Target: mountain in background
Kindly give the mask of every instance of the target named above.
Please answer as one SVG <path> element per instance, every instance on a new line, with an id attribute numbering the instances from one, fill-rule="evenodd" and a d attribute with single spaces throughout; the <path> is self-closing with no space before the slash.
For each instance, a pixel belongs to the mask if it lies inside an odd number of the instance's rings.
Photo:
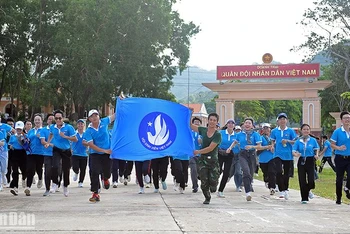
<path id="1" fill-rule="evenodd" d="M 174 85 L 170 90 L 175 96 L 177 101 L 181 101 L 182 102 L 187 103 L 189 97 L 196 94 L 201 93 L 211 92 L 209 89 L 202 85 L 202 83 L 213 83 L 218 82 L 216 79 L 216 70 L 212 70 L 208 71 L 194 66 L 195 67 L 189 67 L 180 74 L 179 72 L 174 76 L 173 81 Z"/>

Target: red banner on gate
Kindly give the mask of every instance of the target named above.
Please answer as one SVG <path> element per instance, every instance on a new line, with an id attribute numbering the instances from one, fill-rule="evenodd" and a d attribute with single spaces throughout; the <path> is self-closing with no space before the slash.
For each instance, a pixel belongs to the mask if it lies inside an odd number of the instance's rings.
<path id="1" fill-rule="evenodd" d="M 236 66 L 217 66 L 217 80 L 247 79 L 273 78 L 318 78 L 320 75 L 320 64 L 313 64 L 270 64 L 258 65 Z"/>

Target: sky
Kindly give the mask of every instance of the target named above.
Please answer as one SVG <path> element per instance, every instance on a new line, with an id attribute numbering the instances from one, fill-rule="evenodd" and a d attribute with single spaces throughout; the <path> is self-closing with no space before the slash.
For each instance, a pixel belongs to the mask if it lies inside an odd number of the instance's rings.
<path id="1" fill-rule="evenodd" d="M 262 63 L 262 57 L 264 53 L 269 53 L 273 55 L 274 60 L 283 63 L 300 63 L 306 54 L 305 51 L 299 52 L 291 52 L 290 49 L 301 44 L 306 41 L 306 37 L 307 29 L 298 23 L 303 19 L 303 13 L 309 8 L 313 8 L 312 0 L 181 0 L 175 5 L 174 9 L 178 11 L 181 17 L 186 22 L 193 21 L 196 25 L 200 26 L 201 30 L 191 41 L 189 66 L 197 66 L 203 69 L 210 70 L 215 70 L 217 66 L 232 65 L 250 65 L 254 63 Z"/>

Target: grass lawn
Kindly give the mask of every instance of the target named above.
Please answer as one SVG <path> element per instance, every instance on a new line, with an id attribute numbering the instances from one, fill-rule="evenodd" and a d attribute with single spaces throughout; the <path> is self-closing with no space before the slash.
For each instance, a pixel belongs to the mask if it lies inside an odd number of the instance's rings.
<path id="1" fill-rule="evenodd" d="M 316 182 L 316 187 L 313 191 L 313 193 L 319 196 L 330 199 L 335 201 L 336 200 L 335 187 L 335 177 L 336 179 L 335 172 L 330 168 L 324 168 L 322 172 L 318 174 L 319 178 Z M 299 190 L 299 186 L 297 168 L 295 168 L 294 177 L 295 178 L 290 178 L 290 181 L 289 188 Z M 343 191 L 342 202 L 346 204 L 350 204 L 350 200 L 347 199 L 344 192 Z M 256 178 L 260 180 L 263 180 L 261 170 L 259 170 L 259 174 Z"/>

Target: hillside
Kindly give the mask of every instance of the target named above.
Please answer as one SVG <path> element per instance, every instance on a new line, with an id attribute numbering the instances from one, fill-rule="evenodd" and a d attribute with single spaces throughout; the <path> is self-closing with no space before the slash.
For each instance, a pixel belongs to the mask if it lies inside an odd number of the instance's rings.
<path id="1" fill-rule="evenodd" d="M 189 92 L 190 96 L 200 92 L 211 91 L 201 84 L 203 83 L 209 83 L 216 82 L 216 70 L 209 71 L 196 67 L 189 67 L 180 74 L 179 71 L 173 79 L 174 84 L 170 91 L 174 94 L 177 100 L 187 99 Z"/>

